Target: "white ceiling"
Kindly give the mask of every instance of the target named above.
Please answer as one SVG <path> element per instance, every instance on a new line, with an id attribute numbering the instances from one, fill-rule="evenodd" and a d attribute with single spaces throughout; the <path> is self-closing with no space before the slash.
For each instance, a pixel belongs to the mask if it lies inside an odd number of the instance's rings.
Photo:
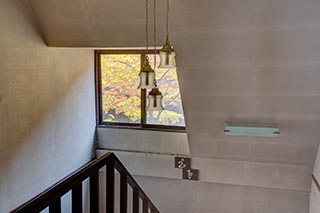
<path id="1" fill-rule="evenodd" d="M 192 155 L 197 156 L 249 160 L 270 161 L 312 164 L 320 136 L 320 61 L 320 0 L 201 0 L 171 0 L 171 39 L 176 49 L 179 80 L 186 117 L 189 141 Z M 144 24 L 145 19 L 144 0 L 53 0 L 49 1 L 37 0 L 30 0 L 33 10 L 48 46 L 101 47 L 139 47 L 144 45 Z M 224 136 L 223 129 L 225 120 L 233 120 L 278 123 L 281 132 L 279 138 L 264 138 L 230 137 Z M 159 46 L 164 41 L 164 0 L 159 0 L 158 5 L 158 28 Z"/>

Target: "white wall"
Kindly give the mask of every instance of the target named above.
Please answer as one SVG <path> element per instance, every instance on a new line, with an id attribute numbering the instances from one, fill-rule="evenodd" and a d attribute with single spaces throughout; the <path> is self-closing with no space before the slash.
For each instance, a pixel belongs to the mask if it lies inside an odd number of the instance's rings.
<path id="1" fill-rule="evenodd" d="M 0 212 L 7 212 L 27 200 L 75 169 L 91 159 L 95 126 L 94 88 L 93 65 L 94 55 L 92 50 L 57 48 L 50 48 L 46 46 L 40 35 L 26 1 L 20 0 L 0 0 L 0 123 Z"/>
<path id="2" fill-rule="evenodd" d="M 152 199 L 156 206 L 160 208 L 161 213 L 215 213 L 308 213 L 308 193 L 296 193 L 293 191 L 289 191 L 252 187 L 246 187 L 234 185 L 229 185 L 179 180 L 175 180 L 163 178 L 158 178 L 135 176 L 139 184 L 142 184 L 144 190 Z"/>

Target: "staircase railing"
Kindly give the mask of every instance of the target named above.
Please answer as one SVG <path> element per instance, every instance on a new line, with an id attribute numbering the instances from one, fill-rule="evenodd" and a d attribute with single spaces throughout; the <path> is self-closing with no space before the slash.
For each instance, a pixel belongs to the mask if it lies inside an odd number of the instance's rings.
<path id="1" fill-rule="evenodd" d="M 83 181 L 89 178 L 89 185 L 90 183 L 89 192 L 90 212 L 95 213 L 99 213 L 99 170 L 106 165 L 106 213 L 115 213 L 115 168 L 120 174 L 120 213 L 127 213 L 128 209 L 127 203 L 128 195 L 128 183 L 133 190 L 131 198 L 132 198 L 132 209 L 133 213 L 139 213 L 140 208 L 139 203 L 142 198 L 142 213 L 148 213 L 150 208 L 152 213 L 158 213 L 159 211 L 148 197 L 116 156 L 112 153 L 108 153 L 92 161 L 82 167 L 47 189 L 29 201 L 12 211 L 10 213 L 30 213 L 39 212 L 49 207 L 49 213 L 61 213 L 61 197 L 71 191 L 71 199 L 72 213 L 82 213 L 83 209 L 82 192 L 83 194 L 82 185 Z"/>

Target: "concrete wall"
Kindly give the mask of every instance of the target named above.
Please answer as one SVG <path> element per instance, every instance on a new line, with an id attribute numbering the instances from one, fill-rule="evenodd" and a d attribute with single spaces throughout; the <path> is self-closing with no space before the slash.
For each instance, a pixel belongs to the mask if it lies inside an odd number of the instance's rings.
<path id="1" fill-rule="evenodd" d="M 27 200 L 91 159 L 95 126 L 94 87 L 93 68 L 94 55 L 92 50 L 57 48 L 48 48 L 41 37 L 28 5 L 25 0 L 0 0 L 0 212 L 7 212 Z"/>

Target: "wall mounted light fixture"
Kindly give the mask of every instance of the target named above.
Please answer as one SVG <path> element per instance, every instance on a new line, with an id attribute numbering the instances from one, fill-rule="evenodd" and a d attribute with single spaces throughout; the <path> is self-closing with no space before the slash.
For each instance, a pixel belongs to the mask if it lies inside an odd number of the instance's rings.
<path id="1" fill-rule="evenodd" d="M 231 122 L 226 122 L 225 129 L 224 128 L 225 135 L 234 136 L 252 136 L 271 137 L 275 137 L 279 135 L 280 133 L 279 129 L 276 124 L 267 124 L 251 123 Z"/>

